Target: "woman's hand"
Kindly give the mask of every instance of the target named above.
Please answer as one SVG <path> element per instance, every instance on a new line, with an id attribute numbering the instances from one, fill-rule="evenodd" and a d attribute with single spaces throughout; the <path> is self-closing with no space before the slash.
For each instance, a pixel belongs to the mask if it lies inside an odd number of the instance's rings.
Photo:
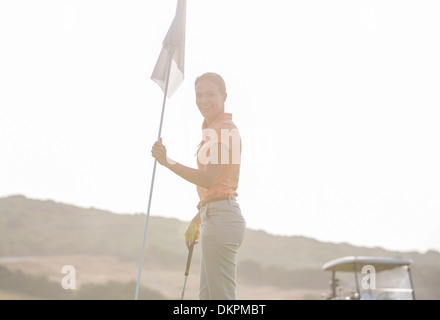
<path id="1" fill-rule="evenodd" d="M 187 231 L 185 233 L 185 240 L 188 250 L 192 243 L 197 244 L 200 233 L 200 223 L 194 219 L 193 219 L 188 227 Z"/>
<path id="2" fill-rule="evenodd" d="M 153 146 L 151 151 L 152 155 L 161 165 L 165 165 L 165 166 L 170 163 L 169 158 L 168 160 L 166 148 L 162 143 L 162 138 L 160 138 L 160 140 L 156 142 L 155 143 Z"/>

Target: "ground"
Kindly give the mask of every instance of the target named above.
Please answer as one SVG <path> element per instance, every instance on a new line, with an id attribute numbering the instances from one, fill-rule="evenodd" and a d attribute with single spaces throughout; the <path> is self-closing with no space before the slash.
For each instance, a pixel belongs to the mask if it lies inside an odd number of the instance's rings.
<path id="1" fill-rule="evenodd" d="M 25 273 L 34 274 L 44 274 L 51 280 L 60 283 L 66 274 L 61 273 L 63 266 L 70 265 L 75 267 L 77 288 L 86 283 L 105 283 L 111 280 L 125 282 L 137 280 L 139 264 L 132 262 L 123 262 L 112 256 L 70 255 L 66 256 L 59 255 L 55 256 L 0 257 L 0 264 L 13 270 L 20 270 Z M 180 299 L 184 282 L 184 264 L 181 271 L 170 269 L 166 269 L 152 263 L 144 262 L 141 278 L 142 285 L 159 291 L 169 299 Z M 320 299 L 322 292 L 318 291 L 299 289 L 286 290 L 271 286 L 256 286 L 237 282 L 237 299 L 244 300 L 289 300 Z M 199 273 L 200 266 L 194 263 L 191 267 L 187 281 L 184 296 L 185 300 L 198 300 Z M 27 299 L 19 295 L 0 292 L 0 300 L 17 299 Z M 136 291 L 133 287 L 133 297 Z"/>

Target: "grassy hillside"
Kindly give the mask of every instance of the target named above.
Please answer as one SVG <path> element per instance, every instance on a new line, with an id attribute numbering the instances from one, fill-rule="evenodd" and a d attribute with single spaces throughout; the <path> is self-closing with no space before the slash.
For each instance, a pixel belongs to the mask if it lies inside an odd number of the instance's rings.
<path id="1" fill-rule="evenodd" d="M 88 209 L 49 201 L 31 200 L 20 195 L 0 199 L 0 257 L 76 255 L 112 256 L 123 262 L 136 264 L 140 256 L 145 218 L 145 214 L 120 215 L 92 208 Z M 440 299 L 440 255 L 437 251 L 424 254 L 413 252 L 393 252 L 378 248 L 356 247 L 346 243 L 338 244 L 321 242 L 310 238 L 295 236 L 290 237 L 274 236 L 262 231 L 248 230 L 239 257 L 238 276 L 241 282 L 254 286 L 269 286 L 287 290 L 291 288 L 320 289 L 327 289 L 329 275 L 321 271 L 321 265 L 332 259 L 349 255 L 374 255 L 407 258 L 414 260 L 413 274 L 414 282 L 420 299 Z M 154 216 L 150 216 L 145 261 L 165 270 L 181 270 L 187 253 L 183 238 L 188 222 Z M 193 260 L 193 266 L 199 263 L 199 255 L 196 251 Z"/>
<path id="2" fill-rule="evenodd" d="M 31 275 L 18 271 L 12 271 L 0 265 L 0 286 L 4 295 L 19 294 L 16 298 L 21 299 L 39 299 L 62 300 L 72 300 L 76 299 L 83 300 L 91 299 L 114 300 L 122 299 L 127 300 L 133 298 L 133 288 L 137 285 L 133 282 L 123 282 L 113 281 L 103 284 L 88 283 L 77 290 L 65 290 L 56 282 L 49 279 L 43 275 Z M 139 296 L 148 300 L 164 299 L 165 297 L 157 291 L 142 287 L 139 289 Z"/>

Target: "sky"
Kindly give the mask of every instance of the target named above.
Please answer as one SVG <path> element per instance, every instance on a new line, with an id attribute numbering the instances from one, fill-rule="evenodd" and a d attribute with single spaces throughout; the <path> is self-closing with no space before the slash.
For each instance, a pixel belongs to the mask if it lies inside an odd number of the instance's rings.
<path id="1" fill-rule="evenodd" d="M 185 79 L 177 91 L 166 103 L 162 137 L 171 158 L 185 165 L 196 167 L 195 153 L 201 138 L 202 117 L 195 104 L 194 79 L 206 71 L 218 72 L 225 79 L 228 93 L 226 107 L 240 131 L 243 148 L 238 200 L 249 228 L 283 236 L 304 236 L 327 242 L 342 243 L 400 251 L 440 250 L 440 147 L 440 43 L 440 3 L 436 1 L 394 1 L 188 0 L 186 20 Z M 98 208 L 120 214 L 146 213 L 154 160 L 149 153 L 158 133 L 163 92 L 150 77 L 176 9 L 177 0 L 135 1 L 63 1 L 15 1 L 0 1 L 0 197 L 21 194 L 33 199 L 48 199 L 78 206 Z M 196 213 L 198 198 L 195 187 L 158 165 L 152 197 L 151 215 L 190 220 Z"/>

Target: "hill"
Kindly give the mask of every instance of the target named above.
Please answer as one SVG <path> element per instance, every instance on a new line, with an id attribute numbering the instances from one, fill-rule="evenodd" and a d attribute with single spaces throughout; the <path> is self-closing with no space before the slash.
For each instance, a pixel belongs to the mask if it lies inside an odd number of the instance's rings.
<path id="1" fill-rule="evenodd" d="M 61 279 L 60 269 L 65 261 L 72 261 L 82 269 L 77 271 L 80 285 L 93 284 L 104 285 L 116 280 L 128 283 L 136 279 L 145 222 L 145 214 L 117 214 L 92 208 L 83 208 L 47 200 L 31 199 L 18 195 L 0 199 L 0 266 L 7 268 L 0 275 L 4 277 L 7 272 L 26 272 L 30 275 L 43 275 L 53 281 Z M 328 292 L 329 275 L 320 270 L 325 262 L 342 256 L 357 255 L 373 255 L 412 259 L 414 263 L 412 273 L 418 299 L 440 299 L 440 252 L 431 251 L 426 253 L 389 251 L 382 248 L 357 247 L 346 243 L 327 243 L 300 236 L 275 236 L 260 230 L 248 230 L 239 257 L 238 280 L 243 288 L 242 299 L 253 299 L 251 292 L 257 293 L 270 292 L 274 298 L 319 299 L 319 292 Z M 149 284 L 169 298 L 174 298 L 183 279 L 183 271 L 187 253 L 183 238 L 188 222 L 156 216 L 150 216 L 145 253 L 144 268 L 148 270 Z M 197 289 L 197 275 L 200 258 L 198 248 L 194 253 L 191 270 L 193 298 Z M 3 282 L 0 277 L 0 291 Z"/>

